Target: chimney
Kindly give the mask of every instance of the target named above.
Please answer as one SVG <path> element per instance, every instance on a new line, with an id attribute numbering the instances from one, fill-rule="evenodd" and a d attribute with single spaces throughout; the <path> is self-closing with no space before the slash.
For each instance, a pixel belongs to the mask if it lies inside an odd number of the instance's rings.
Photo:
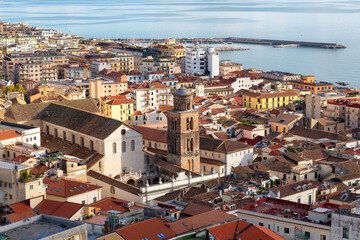
<path id="1" fill-rule="evenodd" d="M 277 195 L 280 199 L 280 191 L 278 189 L 277 194 Z"/>

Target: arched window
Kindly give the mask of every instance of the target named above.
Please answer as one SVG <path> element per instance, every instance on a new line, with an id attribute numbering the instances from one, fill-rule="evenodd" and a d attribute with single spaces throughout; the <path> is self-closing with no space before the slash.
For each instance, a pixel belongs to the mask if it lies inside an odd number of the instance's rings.
<path id="1" fill-rule="evenodd" d="M 110 186 L 110 192 L 113 194 L 115 194 L 115 187 L 114 186 Z"/>
<path id="2" fill-rule="evenodd" d="M 193 117 L 191 117 L 190 120 L 190 129 L 193 130 Z"/>
<path id="3" fill-rule="evenodd" d="M 190 143 L 190 150 L 193 151 L 194 147 L 194 143 L 193 138 L 191 138 Z"/>
<path id="4" fill-rule="evenodd" d="M 191 140 L 187 139 L 187 151 L 190 151 L 190 141 Z"/>
<path id="5" fill-rule="evenodd" d="M 186 120 L 186 126 L 187 130 L 190 130 L 190 121 L 188 117 Z"/>
<path id="6" fill-rule="evenodd" d="M 135 141 L 133 140 L 131 140 L 131 151 L 135 151 Z"/>
<path id="7" fill-rule="evenodd" d="M 191 170 L 191 162 L 192 161 L 188 160 L 188 169 Z"/>
<path id="8" fill-rule="evenodd" d="M 126 152 L 126 143 L 124 140 L 122 143 L 122 152 Z"/>
<path id="9" fill-rule="evenodd" d="M 191 170 L 194 171 L 194 159 L 191 160 L 192 164 L 191 162 L 191 168 L 192 166 Z"/>
<path id="10" fill-rule="evenodd" d="M 117 147 L 115 141 L 113 144 L 113 154 L 116 154 L 117 152 Z"/>

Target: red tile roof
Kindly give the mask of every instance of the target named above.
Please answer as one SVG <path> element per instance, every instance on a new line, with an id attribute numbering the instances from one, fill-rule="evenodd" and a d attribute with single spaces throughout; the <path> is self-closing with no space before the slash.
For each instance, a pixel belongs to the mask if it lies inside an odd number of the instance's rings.
<path id="1" fill-rule="evenodd" d="M 74 180 L 66 179 L 53 180 L 47 177 L 48 178 L 44 178 L 44 183 L 48 185 L 48 187 L 46 191 L 46 194 L 58 196 L 63 197 L 68 197 L 73 196 L 87 192 L 95 190 L 101 188 L 100 186 L 94 185 L 86 182 Z"/>
<path id="2" fill-rule="evenodd" d="M 43 200 L 43 201 L 38 204 L 35 208 L 39 213 L 40 214 L 50 215 L 60 217 L 67 218 L 69 219 L 75 215 L 79 210 L 83 208 L 83 205 L 81 204 L 70 202 L 64 202 L 46 199 Z"/>
<path id="3" fill-rule="evenodd" d="M 235 218 L 235 216 L 221 211 L 215 210 L 211 210 L 213 211 L 210 211 L 195 215 L 194 216 L 179 220 L 175 222 L 169 224 L 170 229 L 172 229 L 177 235 L 191 231 L 217 223 L 219 223 Z"/>
<path id="4" fill-rule="evenodd" d="M 23 201 L 21 202 L 20 202 L 9 205 L 9 207 L 13 212 L 13 213 L 6 215 L 6 218 L 12 223 L 23 220 L 30 217 L 36 216 L 36 214 L 34 210 L 24 201 Z"/>
<path id="5" fill-rule="evenodd" d="M 105 104 L 111 105 L 115 105 L 128 104 L 132 104 L 133 102 L 133 100 L 131 99 L 114 99 L 110 101 Z"/>
<path id="6" fill-rule="evenodd" d="M 0 141 L 7 140 L 9 139 L 21 137 L 22 135 L 16 132 L 15 130 L 11 129 L 9 130 L 7 130 L 0 132 Z"/>
<path id="7" fill-rule="evenodd" d="M 217 240 L 221 240 L 234 239 L 234 234 L 238 234 L 235 239 L 241 239 L 264 240 L 283 240 L 285 239 L 267 228 L 252 224 L 244 221 L 238 220 L 239 221 L 234 221 L 213 227 L 209 228 L 208 230 Z"/>
<path id="8" fill-rule="evenodd" d="M 51 169 L 45 165 L 41 164 L 40 165 L 36 166 L 29 171 L 30 173 L 35 174 L 43 174 Z"/>
<path id="9" fill-rule="evenodd" d="M 145 88 L 149 89 L 150 87 L 150 86 L 154 88 L 172 88 L 159 82 L 152 82 L 150 83 L 145 83 L 135 86 L 134 85 L 134 89 L 147 89 Z"/>
<path id="10" fill-rule="evenodd" d="M 168 239 L 175 236 L 176 234 L 171 229 L 166 226 L 164 222 L 157 218 L 153 218 L 151 219 L 142 221 L 138 223 L 132 224 L 122 228 L 116 230 L 117 233 L 125 239 L 142 239 L 157 240 L 161 239 L 158 235 L 158 234 L 162 234 L 166 237 L 162 238 L 163 239 Z"/>
<path id="11" fill-rule="evenodd" d="M 129 209 L 124 207 L 123 204 L 128 202 L 126 201 L 112 197 L 108 197 L 91 204 L 90 203 L 90 207 L 100 208 L 102 212 L 103 211 L 115 210 L 118 211 L 125 212 L 129 211 Z"/>
<path id="12" fill-rule="evenodd" d="M 23 163 L 27 161 L 27 160 L 31 158 L 31 157 L 23 155 L 20 155 L 15 158 L 11 160 L 11 162 L 15 162 L 20 163 L 18 162 Z"/>
<path id="13" fill-rule="evenodd" d="M 144 141 L 145 140 L 155 141 L 158 142 L 167 143 L 167 131 L 162 130 L 153 128 L 146 127 L 135 125 L 132 126 L 132 127 L 139 132 L 142 133 Z"/>

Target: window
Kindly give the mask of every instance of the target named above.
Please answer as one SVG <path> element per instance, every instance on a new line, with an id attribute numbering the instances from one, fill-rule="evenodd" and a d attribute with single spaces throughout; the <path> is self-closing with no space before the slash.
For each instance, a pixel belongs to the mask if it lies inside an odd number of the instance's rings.
<path id="1" fill-rule="evenodd" d="M 131 151 L 135 151 L 135 141 L 133 140 L 131 140 Z"/>
<path id="2" fill-rule="evenodd" d="M 96 202 L 97 200 L 97 198 L 95 197 L 93 197 L 93 202 Z"/>
<path id="3" fill-rule="evenodd" d="M 82 204 L 85 205 L 86 201 L 84 200 L 83 199 Z"/>
<path id="4" fill-rule="evenodd" d="M 264 223 L 260 222 L 259 221 L 259 226 L 264 226 Z"/>
<path id="5" fill-rule="evenodd" d="M 110 193 L 115 194 L 115 187 L 114 186 L 110 186 Z"/>
<path id="6" fill-rule="evenodd" d="M 308 195 L 308 204 L 312 204 L 312 195 Z"/>
<path id="7" fill-rule="evenodd" d="M 75 144 L 75 136 L 76 135 L 72 134 L 72 144 Z"/>
<path id="8" fill-rule="evenodd" d="M 49 135 L 49 126 L 47 124 L 46 129 L 46 134 Z"/>
<path id="9" fill-rule="evenodd" d="M 126 152 L 126 143 L 124 140 L 122 143 L 122 152 Z"/>
<path id="10" fill-rule="evenodd" d="M 93 140 L 90 140 L 90 151 L 93 151 L 94 149 L 94 144 Z"/>
<path id="11" fill-rule="evenodd" d="M 343 239 L 349 239 L 349 228 L 345 227 L 343 227 L 342 232 L 343 232 L 342 235 Z"/>
<path id="12" fill-rule="evenodd" d="M 33 185 L 30 185 L 30 190 L 33 190 Z"/>
<path id="13" fill-rule="evenodd" d="M 113 154 L 116 154 L 117 152 L 117 146 L 115 142 L 113 144 Z"/>
<path id="14" fill-rule="evenodd" d="M 58 130 L 57 129 L 53 130 L 56 132 L 54 134 L 56 139 L 58 136 Z"/>
<path id="15" fill-rule="evenodd" d="M 63 131 L 63 141 L 66 141 L 66 133 L 67 132 Z"/>
<path id="16" fill-rule="evenodd" d="M 84 147 L 84 139 L 85 138 L 81 137 L 81 147 Z"/>
<path id="17" fill-rule="evenodd" d="M 9 194 L 9 200 L 12 200 L 12 194 Z"/>
<path id="18" fill-rule="evenodd" d="M 12 188 L 12 183 L 9 183 L 8 186 L 11 190 Z"/>
<path id="19" fill-rule="evenodd" d="M 284 233 L 289 234 L 289 228 L 284 227 L 286 228 L 284 228 Z"/>
<path id="20" fill-rule="evenodd" d="M 326 240 L 326 235 L 320 235 L 320 240 Z"/>
<path id="21" fill-rule="evenodd" d="M 301 197 L 297 198 L 297 202 L 300 203 L 301 203 L 301 198 L 299 198 Z"/>
<path id="22" fill-rule="evenodd" d="M 307 179 L 307 174 L 305 174 L 304 177 L 304 179 Z"/>

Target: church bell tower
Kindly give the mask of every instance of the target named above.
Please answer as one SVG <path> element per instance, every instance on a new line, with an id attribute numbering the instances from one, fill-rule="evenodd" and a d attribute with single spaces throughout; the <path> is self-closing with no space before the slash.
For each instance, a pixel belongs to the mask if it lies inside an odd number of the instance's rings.
<path id="1" fill-rule="evenodd" d="M 193 99 L 192 94 L 187 88 L 180 88 L 173 94 L 174 98 L 174 109 L 168 112 L 168 132 L 167 136 L 168 150 L 167 158 L 168 162 L 175 164 L 182 168 L 195 172 L 200 173 L 200 162 L 199 139 L 199 119 L 198 112 L 193 107 Z"/>

